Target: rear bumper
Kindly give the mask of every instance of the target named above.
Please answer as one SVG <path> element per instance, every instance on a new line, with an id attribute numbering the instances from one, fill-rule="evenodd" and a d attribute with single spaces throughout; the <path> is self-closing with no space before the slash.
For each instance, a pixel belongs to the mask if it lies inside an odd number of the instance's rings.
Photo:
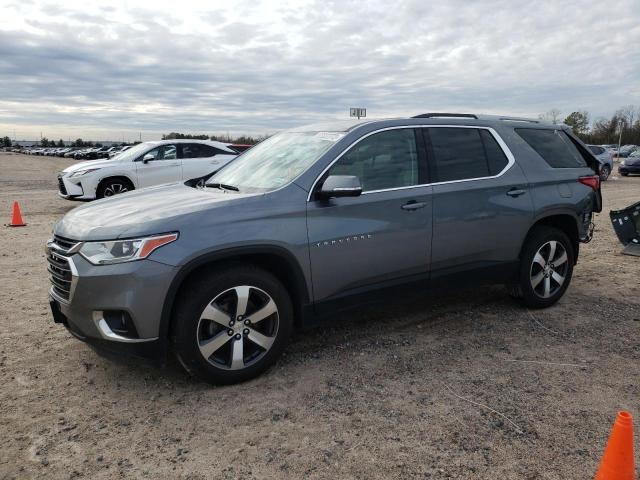
<path id="1" fill-rule="evenodd" d="M 632 166 L 624 165 L 620 165 L 618 169 L 619 173 L 623 174 L 626 173 L 632 173 L 632 174 L 636 173 L 640 174 L 640 165 L 630 165 Z"/>

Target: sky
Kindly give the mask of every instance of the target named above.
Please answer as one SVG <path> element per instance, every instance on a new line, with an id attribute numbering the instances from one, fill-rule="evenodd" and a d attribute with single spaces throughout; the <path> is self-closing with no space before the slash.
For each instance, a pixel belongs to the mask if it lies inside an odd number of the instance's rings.
<path id="1" fill-rule="evenodd" d="M 153 139 L 167 132 L 265 135 L 297 125 L 349 117 L 349 107 L 365 107 L 369 118 L 407 116 L 434 111 L 492 113 L 534 117 L 555 107 L 565 116 L 576 110 L 588 110 L 592 119 L 609 115 L 624 105 L 640 105 L 640 0 L 527 1 L 513 0 L 401 0 L 191 1 L 111 0 L 107 2 L 76 1 L 0 0 L 0 136 L 23 139 L 51 138 L 105 140 Z"/>

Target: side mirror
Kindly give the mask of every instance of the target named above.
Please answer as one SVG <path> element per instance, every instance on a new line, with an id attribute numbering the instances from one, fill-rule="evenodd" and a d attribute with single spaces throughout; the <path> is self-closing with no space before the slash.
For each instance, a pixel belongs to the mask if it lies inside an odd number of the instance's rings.
<path id="1" fill-rule="evenodd" d="M 150 153 L 146 153 L 148 154 L 145 154 L 142 160 L 143 163 L 145 164 L 155 159 L 154 155 Z"/>
<path id="2" fill-rule="evenodd" d="M 362 187 L 359 179 L 357 176 L 345 175 L 331 175 L 324 181 L 318 193 L 318 197 L 325 199 L 339 197 L 352 197 L 359 196 L 362 192 Z"/>

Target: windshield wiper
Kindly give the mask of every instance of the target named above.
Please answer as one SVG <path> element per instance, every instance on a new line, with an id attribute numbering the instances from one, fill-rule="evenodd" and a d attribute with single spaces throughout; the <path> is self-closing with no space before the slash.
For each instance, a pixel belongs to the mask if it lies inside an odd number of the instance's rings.
<path id="1" fill-rule="evenodd" d="M 238 191 L 239 193 L 239 188 L 235 186 L 219 183 L 209 183 L 205 185 L 207 186 L 206 187 L 218 188 L 219 189 L 225 190 Z"/>

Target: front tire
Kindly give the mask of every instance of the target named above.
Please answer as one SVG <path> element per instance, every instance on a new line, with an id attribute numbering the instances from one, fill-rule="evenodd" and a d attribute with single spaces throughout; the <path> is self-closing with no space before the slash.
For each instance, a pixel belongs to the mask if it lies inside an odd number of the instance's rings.
<path id="1" fill-rule="evenodd" d="M 177 307 L 173 323 L 173 346 L 179 361 L 188 372 L 205 381 L 215 384 L 230 384 L 245 381 L 261 374 L 275 362 L 286 346 L 293 328 L 293 309 L 289 295 L 284 286 L 270 273 L 256 267 L 237 264 L 199 275 L 182 290 L 183 296 Z"/>
<path id="2" fill-rule="evenodd" d="M 611 172 L 611 170 L 609 166 L 608 165 L 604 165 L 601 167 L 600 174 L 600 180 L 602 181 L 606 181 L 608 178 Z"/>
<path id="3" fill-rule="evenodd" d="M 132 184 L 128 179 L 124 178 L 110 178 L 101 182 L 97 189 L 96 194 L 96 198 L 100 199 L 109 197 L 129 191 L 133 190 L 135 188 Z"/>
<path id="4" fill-rule="evenodd" d="M 562 231 L 556 228 L 545 226 L 539 226 L 532 231 L 525 242 L 522 253 L 520 263 L 519 281 L 517 285 L 521 302 L 529 308 L 545 308 L 554 304 L 563 296 L 571 281 L 575 257 L 573 247 L 567 235 Z"/>

